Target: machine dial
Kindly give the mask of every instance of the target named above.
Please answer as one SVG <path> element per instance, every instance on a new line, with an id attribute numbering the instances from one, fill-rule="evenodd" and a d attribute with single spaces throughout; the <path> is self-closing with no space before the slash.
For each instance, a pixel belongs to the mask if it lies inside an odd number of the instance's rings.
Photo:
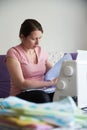
<path id="1" fill-rule="evenodd" d="M 66 85 L 65 81 L 63 80 L 59 80 L 58 83 L 57 87 L 60 91 L 61 90 L 65 89 Z"/>
<path id="2" fill-rule="evenodd" d="M 64 75 L 67 76 L 72 76 L 74 71 L 72 66 L 65 66 L 64 69 Z"/>

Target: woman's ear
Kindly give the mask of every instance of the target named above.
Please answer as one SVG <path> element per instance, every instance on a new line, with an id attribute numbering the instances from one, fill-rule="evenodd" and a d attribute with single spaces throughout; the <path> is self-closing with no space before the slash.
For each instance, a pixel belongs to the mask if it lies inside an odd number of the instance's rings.
<path id="1" fill-rule="evenodd" d="M 24 36 L 22 33 L 20 36 L 21 39 L 25 37 Z"/>
<path id="2" fill-rule="evenodd" d="M 21 41 L 23 42 L 24 39 L 24 35 L 22 33 L 20 36 Z"/>

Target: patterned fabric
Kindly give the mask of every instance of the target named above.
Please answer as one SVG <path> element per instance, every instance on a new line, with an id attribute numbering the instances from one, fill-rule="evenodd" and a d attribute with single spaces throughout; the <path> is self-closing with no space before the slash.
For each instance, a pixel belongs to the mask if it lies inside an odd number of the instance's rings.
<path id="1" fill-rule="evenodd" d="M 20 99 L 16 97 L 12 97 L 13 96 L 0 100 L 0 128 L 10 124 L 13 128 L 17 127 L 26 128 L 24 127 L 32 128 L 32 125 L 34 129 L 29 129 L 32 130 L 49 130 L 52 128 L 58 127 L 73 128 L 86 128 L 87 130 L 87 114 L 82 111 L 82 110 L 77 107 L 74 101 L 71 97 L 68 97 L 57 102 L 46 103 L 38 104 L 30 102 Z M 20 130 L 25 130 L 26 129 L 22 129 Z M 5 119 L 4 117 L 5 115 Z M 2 128 L 1 130 L 3 130 Z M 17 129 L 19 130 L 21 129 Z M 36 128 L 38 129 L 35 129 Z M 40 128 L 42 129 L 39 129 Z"/>
<path id="2" fill-rule="evenodd" d="M 36 118 L 44 121 L 51 124 L 59 126 L 59 125 L 62 126 L 66 126 L 70 124 L 70 123 L 74 121 L 74 115 L 77 111 L 77 108 L 74 102 L 71 97 L 67 97 L 67 98 L 59 102 L 46 103 L 38 104 L 30 102 L 20 99 L 16 97 L 9 97 L 0 102 L 0 104 L 5 108 L 0 110 L 0 115 L 5 115 L 14 116 L 18 115 L 16 116 L 30 116 L 30 117 L 32 116 Z M 67 107 L 64 107 L 65 106 Z"/>

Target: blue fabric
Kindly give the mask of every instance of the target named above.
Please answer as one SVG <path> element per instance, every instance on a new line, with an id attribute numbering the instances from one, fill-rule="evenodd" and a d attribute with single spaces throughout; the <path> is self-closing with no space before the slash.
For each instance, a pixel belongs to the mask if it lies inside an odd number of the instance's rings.
<path id="1" fill-rule="evenodd" d="M 63 61 L 66 60 L 72 60 L 72 58 L 71 54 L 68 53 L 66 54 L 61 58 L 60 58 L 56 64 L 46 73 L 45 78 L 46 82 L 48 80 L 53 80 L 54 78 L 59 77 L 60 72 L 62 65 Z"/>

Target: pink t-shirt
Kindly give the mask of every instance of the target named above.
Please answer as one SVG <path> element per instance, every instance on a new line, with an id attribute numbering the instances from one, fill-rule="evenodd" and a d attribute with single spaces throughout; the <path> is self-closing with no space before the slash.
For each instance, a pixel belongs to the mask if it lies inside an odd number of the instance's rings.
<path id="1" fill-rule="evenodd" d="M 30 59 L 27 57 L 26 52 L 22 49 L 21 44 L 20 45 L 10 48 L 7 53 L 7 57 L 9 56 L 13 58 L 14 58 L 20 62 L 21 68 L 23 73 L 24 79 L 28 79 L 31 80 L 29 79 L 41 80 L 39 81 L 44 80 L 44 75 L 46 72 L 46 66 L 45 66 L 48 59 L 48 55 L 44 49 L 39 46 L 36 47 L 35 50 L 38 60 L 38 63 L 37 64 L 31 63 Z M 11 90 L 10 95 L 14 95 L 13 96 L 18 94 L 21 92 L 21 88 L 20 90 L 17 86 L 14 85 L 12 81 L 11 82 Z"/>

